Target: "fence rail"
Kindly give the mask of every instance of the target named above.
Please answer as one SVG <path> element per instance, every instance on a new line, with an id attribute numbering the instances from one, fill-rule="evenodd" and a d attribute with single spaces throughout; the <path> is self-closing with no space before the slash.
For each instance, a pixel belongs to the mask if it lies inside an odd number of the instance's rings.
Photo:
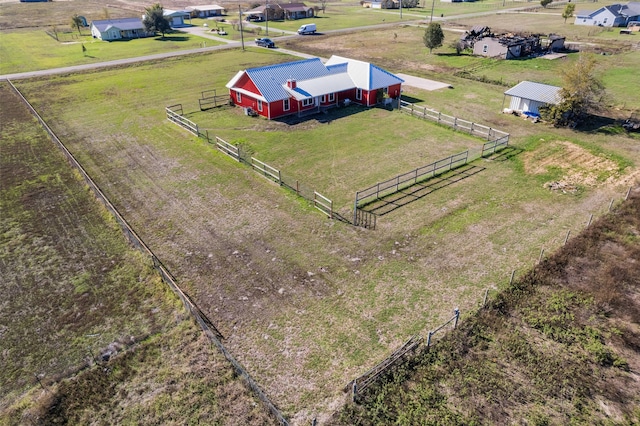
<path id="1" fill-rule="evenodd" d="M 281 175 L 280 171 L 265 163 L 259 160 L 254 157 L 251 157 L 251 165 L 254 171 L 255 171 L 272 180 L 273 180 L 279 184 L 283 181 L 281 179 Z"/>
<path id="2" fill-rule="evenodd" d="M 203 111 L 210 109 L 215 108 L 219 106 L 229 105 L 230 99 L 228 94 L 222 95 L 217 95 L 217 89 L 214 89 L 201 92 L 201 98 L 197 100 L 199 101 L 200 110 Z"/>
<path id="3" fill-rule="evenodd" d="M 183 110 L 181 104 L 177 104 L 165 108 L 168 119 L 173 122 L 184 128 L 199 137 L 199 132 L 198 125 L 192 121 L 187 119 L 188 118 L 183 117 Z"/>
<path id="4" fill-rule="evenodd" d="M 355 209 L 388 195 L 392 194 L 423 181 L 434 177 L 466 164 L 469 162 L 469 149 L 467 151 L 453 155 L 424 166 L 418 168 L 410 172 L 404 173 L 388 180 L 377 184 L 363 190 L 356 192 Z"/>
<path id="5" fill-rule="evenodd" d="M 315 208 L 325 213 L 331 219 L 333 219 L 333 204 L 332 200 L 315 191 L 314 192 L 314 198 L 313 203 Z"/>
<path id="6" fill-rule="evenodd" d="M 445 114 L 433 109 L 413 104 L 406 101 L 400 100 L 400 110 L 414 116 L 449 126 L 457 130 L 464 131 L 470 134 L 491 140 L 506 137 L 508 138 L 509 134 L 500 130 L 495 129 L 488 126 Z"/>
<path id="7" fill-rule="evenodd" d="M 288 422 L 276 407 L 266 396 L 259 386 L 244 368 L 227 350 L 221 342 L 222 335 L 208 318 L 179 286 L 175 278 L 133 229 L 77 160 L 34 108 L 14 85 L 11 81 L 7 80 L 10 86 L 39 122 L 48 134 L 50 138 L 63 153 L 72 167 L 78 171 L 95 196 L 112 215 L 132 245 L 150 257 L 154 266 L 164 281 L 180 299 L 184 306 L 214 345 L 219 349 L 232 366 L 238 375 L 242 377 L 249 388 L 281 424 L 287 426 Z"/>
<path id="8" fill-rule="evenodd" d="M 216 147 L 221 151 L 234 159 L 239 162 L 241 161 L 240 156 L 239 147 L 235 146 L 228 143 L 222 139 L 216 136 L 215 138 L 216 142 Z"/>

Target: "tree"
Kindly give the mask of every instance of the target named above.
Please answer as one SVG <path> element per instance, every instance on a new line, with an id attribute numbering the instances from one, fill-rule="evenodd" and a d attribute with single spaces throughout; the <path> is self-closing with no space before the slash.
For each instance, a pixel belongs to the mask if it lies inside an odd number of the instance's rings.
<path id="1" fill-rule="evenodd" d="M 77 29 L 79 33 L 80 36 L 81 34 L 81 29 L 84 25 L 83 26 L 84 23 L 82 19 L 79 15 L 75 14 L 71 17 L 70 25 L 72 29 Z"/>
<path id="2" fill-rule="evenodd" d="M 324 15 L 325 11 L 326 13 L 326 8 L 328 0 L 320 0 L 320 7 Z"/>
<path id="3" fill-rule="evenodd" d="M 419 0 L 401 0 L 402 2 L 402 7 L 405 8 L 415 8 L 418 6 L 419 2 Z"/>
<path id="4" fill-rule="evenodd" d="M 551 4 L 553 0 L 541 0 L 540 3 L 545 9 L 549 4 Z"/>
<path id="5" fill-rule="evenodd" d="M 595 60 L 582 55 L 575 64 L 563 71 L 563 86 L 559 92 L 561 100 L 557 105 L 547 105 L 540 108 L 540 114 L 543 119 L 552 123 L 557 127 L 566 126 L 574 127 L 584 121 L 591 112 L 597 111 L 604 97 L 604 87 L 602 81 L 595 76 Z"/>
<path id="6" fill-rule="evenodd" d="M 566 4 L 565 8 L 562 14 L 562 16 L 564 19 L 564 23 L 566 23 L 567 19 L 573 16 L 573 14 L 575 10 L 575 4 L 571 3 L 567 3 L 569 4 Z"/>
<path id="7" fill-rule="evenodd" d="M 145 8 L 145 14 L 143 18 L 143 24 L 146 31 L 155 33 L 159 31 L 162 35 L 163 39 L 165 34 L 171 30 L 170 21 L 164 17 L 164 10 L 161 5 L 156 3 L 152 6 L 148 8 Z"/>
<path id="8" fill-rule="evenodd" d="M 444 39 L 444 34 L 442 29 L 439 23 L 431 22 L 427 27 L 424 34 L 423 39 L 425 46 L 429 48 L 431 55 L 432 49 L 437 48 L 442 46 Z"/>

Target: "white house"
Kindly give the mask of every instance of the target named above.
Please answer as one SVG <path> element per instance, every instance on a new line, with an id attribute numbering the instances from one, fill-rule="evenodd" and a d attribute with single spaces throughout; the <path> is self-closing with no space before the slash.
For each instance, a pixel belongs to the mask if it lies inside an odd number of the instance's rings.
<path id="1" fill-rule="evenodd" d="M 153 36 L 153 33 L 148 33 L 145 29 L 141 18 L 123 18 L 119 19 L 113 19 L 92 21 L 90 28 L 93 37 L 105 41 L 139 38 Z"/>
<path id="2" fill-rule="evenodd" d="M 627 4 L 615 4 L 602 7 L 594 11 L 577 11 L 574 23 L 576 25 L 584 25 L 610 27 L 625 27 L 630 21 L 638 21 L 640 18 L 640 2 L 631 2 Z"/>
<path id="3" fill-rule="evenodd" d="M 224 7 L 217 5 L 201 5 L 199 6 L 190 6 L 185 8 L 186 11 L 193 12 L 194 15 L 200 18 L 206 18 L 216 16 L 222 16 L 224 13 Z"/>
<path id="4" fill-rule="evenodd" d="M 539 108 L 544 105 L 549 104 L 555 105 L 561 101 L 560 93 L 561 87 L 528 81 L 524 81 L 504 92 L 505 97 L 511 95 L 509 110 L 520 113 L 529 113 L 539 115 Z"/>

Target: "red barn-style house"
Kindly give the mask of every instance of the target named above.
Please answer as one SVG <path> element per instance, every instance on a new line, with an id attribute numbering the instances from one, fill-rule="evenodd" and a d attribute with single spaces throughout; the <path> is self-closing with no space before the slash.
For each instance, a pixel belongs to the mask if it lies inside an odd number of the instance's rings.
<path id="1" fill-rule="evenodd" d="M 332 56 L 324 65 L 319 58 L 290 62 L 239 71 L 226 85 L 230 92 L 231 100 L 238 106 L 252 109 L 262 116 L 272 119 L 294 114 L 301 116 L 313 113 L 342 104 L 355 103 L 371 107 L 386 98 L 397 98 L 401 92 L 402 79 L 370 63 L 337 56 Z"/>

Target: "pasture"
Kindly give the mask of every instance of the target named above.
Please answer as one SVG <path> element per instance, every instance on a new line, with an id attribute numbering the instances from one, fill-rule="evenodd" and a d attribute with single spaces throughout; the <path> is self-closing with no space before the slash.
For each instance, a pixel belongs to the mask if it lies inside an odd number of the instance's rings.
<path id="1" fill-rule="evenodd" d="M 215 151 L 204 141 L 191 136 L 164 118 L 164 106 L 193 99 L 193 110 L 200 90 L 221 87 L 238 69 L 284 60 L 283 55 L 266 50 L 223 52 L 79 75 L 24 81 L 17 83 L 136 229 L 170 269 L 226 338 L 224 342 L 275 402 L 296 424 L 326 412 L 343 398 L 341 387 L 374 364 L 414 333 L 422 333 L 449 317 L 456 306 L 464 313 L 474 310 L 486 288 L 500 288 L 513 270 L 530 266 L 544 245 L 549 251 L 560 244 L 567 231 L 581 228 L 589 215 L 605 212 L 609 198 L 623 192 L 628 156 L 613 157 L 613 166 L 591 186 L 581 185 L 578 194 L 553 193 L 542 186 L 544 182 L 562 177 L 569 170 L 554 166 L 533 171 L 527 166 L 531 155 L 555 158 L 573 147 L 586 146 L 582 155 L 595 158 L 625 150 L 626 137 L 614 136 L 600 153 L 572 132 L 537 127 L 492 113 L 492 86 L 467 82 L 464 95 L 454 89 L 440 94 L 406 93 L 437 107 L 437 96 L 447 100 L 446 109 L 455 112 L 455 94 L 467 100 L 461 109 L 500 124 L 494 127 L 508 130 L 516 125 L 515 147 L 525 151 L 504 161 L 478 161 L 479 172 L 383 217 L 377 231 L 366 231 L 328 220 L 292 195 Z M 438 147 L 419 146 L 420 132 L 448 140 L 442 128 L 384 110 L 371 109 L 328 124 L 317 124 L 314 149 L 328 152 L 328 163 L 343 174 L 324 177 L 328 183 L 349 187 L 348 165 L 338 165 L 338 142 L 321 138 L 321 128 L 337 127 L 331 137 L 359 128 L 358 120 L 392 120 L 393 126 L 379 126 L 378 141 L 396 140 L 401 151 L 405 142 L 415 154 L 438 152 Z M 256 149 L 276 162 L 297 154 L 296 148 L 277 147 L 276 139 L 290 136 L 274 132 L 273 123 L 244 116 L 237 110 L 230 110 L 226 119 L 213 120 L 210 132 L 230 132 L 235 139 L 256 140 Z M 385 168 L 394 158 L 375 153 L 378 148 L 360 141 L 362 169 L 388 178 Z M 306 168 L 305 176 L 325 176 L 314 163 L 294 159 L 291 167 Z M 543 141 L 568 140 L 572 143 L 547 152 Z M 407 139 L 396 137 L 399 125 Z M 68 109 L 68 99 L 75 99 L 74 108 Z"/>
<path id="2" fill-rule="evenodd" d="M 0 289 L 6 297 L 0 311 L 0 329 L 2 333 L 2 368 L 0 374 L 0 424 L 40 424 L 65 419 L 77 424 L 94 422 L 99 417 L 105 424 L 166 422 L 173 418 L 198 417 L 210 423 L 259 419 L 267 425 L 271 421 L 265 410 L 256 410 L 253 398 L 232 371 L 223 356 L 211 346 L 152 268 L 150 262 L 128 244 L 114 220 L 87 190 L 78 173 L 72 170 L 61 153 L 5 82 L 0 85 L 3 101 L 0 111 L 1 128 L 0 221 Z M 118 361 L 108 364 L 109 357 Z"/>

